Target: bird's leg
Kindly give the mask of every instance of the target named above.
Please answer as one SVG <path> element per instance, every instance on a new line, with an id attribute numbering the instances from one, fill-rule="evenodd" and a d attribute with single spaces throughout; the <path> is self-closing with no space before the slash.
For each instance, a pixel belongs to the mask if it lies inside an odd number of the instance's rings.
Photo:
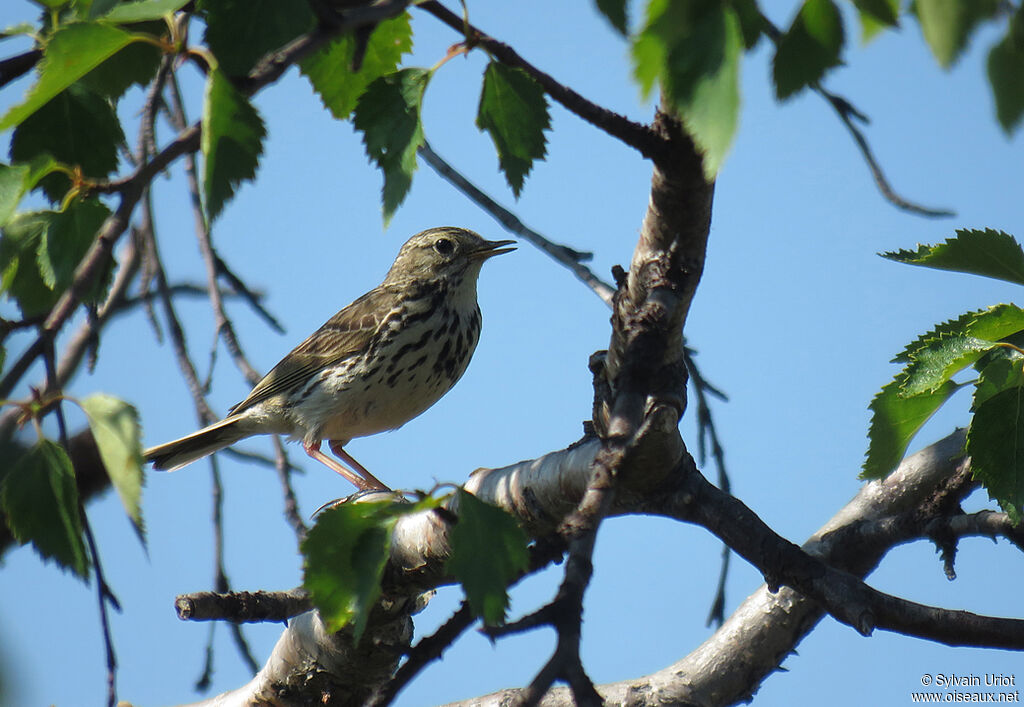
<path id="1" fill-rule="evenodd" d="M 343 449 L 342 444 L 335 440 L 330 440 L 329 445 L 333 453 L 337 456 L 353 471 L 360 475 L 369 486 L 364 488 L 375 488 L 390 491 L 391 489 L 377 478 L 362 465 Z"/>
<path id="2" fill-rule="evenodd" d="M 304 442 L 303 447 L 308 456 L 318 461 L 339 474 L 352 483 L 360 490 L 374 489 L 379 488 L 370 481 L 339 464 L 338 461 L 323 453 L 320 448 L 321 444 L 320 439 L 313 442 Z M 381 484 L 378 480 L 376 484 Z"/>

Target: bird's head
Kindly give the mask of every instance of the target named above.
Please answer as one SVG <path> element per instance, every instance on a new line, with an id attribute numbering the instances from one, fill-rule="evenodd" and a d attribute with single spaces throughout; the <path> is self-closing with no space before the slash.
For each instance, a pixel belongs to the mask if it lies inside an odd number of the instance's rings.
<path id="1" fill-rule="evenodd" d="M 471 230 L 455 227 L 438 227 L 423 231 L 413 236 L 403 245 L 384 282 L 395 284 L 403 282 L 440 279 L 458 282 L 475 282 L 483 262 L 491 257 L 514 250 L 511 240 L 488 241 Z"/>

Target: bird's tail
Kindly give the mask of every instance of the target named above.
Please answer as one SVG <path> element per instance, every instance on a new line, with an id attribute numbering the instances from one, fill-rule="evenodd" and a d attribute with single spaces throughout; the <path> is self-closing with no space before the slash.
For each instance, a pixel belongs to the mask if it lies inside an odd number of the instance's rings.
<path id="1" fill-rule="evenodd" d="M 147 462 L 153 462 L 154 469 L 159 470 L 173 471 L 230 445 L 250 435 L 250 431 L 243 430 L 238 417 L 228 417 L 189 435 L 173 441 L 145 450 L 144 457 Z"/>

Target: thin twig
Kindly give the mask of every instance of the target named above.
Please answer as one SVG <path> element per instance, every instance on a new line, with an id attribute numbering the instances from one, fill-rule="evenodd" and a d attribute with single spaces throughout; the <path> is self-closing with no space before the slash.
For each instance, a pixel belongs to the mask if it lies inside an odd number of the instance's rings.
<path id="1" fill-rule="evenodd" d="M 854 140 L 865 161 L 880 192 L 885 199 L 900 209 L 926 217 L 938 218 L 955 216 L 955 211 L 925 207 L 910 201 L 899 195 L 888 181 L 869 144 L 863 133 L 854 122 L 854 118 L 863 123 L 869 122 L 867 116 L 846 99 L 828 91 L 822 86 L 820 81 L 816 81 L 809 85 L 812 90 L 826 100 L 835 111 Z M 761 12 L 760 19 L 768 37 L 777 47 L 782 38 L 782 31 Z"/>
<path id="2" fill-rule="evenodd" d="M 86 541 L 92 566 L 95 573 L 101 624 L 101 632 L 103 637 L 107 670 L 107 707 L 113 707 L 117 704 L 116 685 L 117 662 L 107 609 L 107 601 L 120 611 L 119 603 L 107 584 L 100 559 L 97 544 L 83 502 L 79 498 L 78 511 Z M 47 383 L 47 388 L 56 393 L 60 392 L 55 361 L 55 355 L 52 343 L 43 354 Z M 58 427 L 60 444 L 70 457 L 70 446 L 68 430 L 63 410 L 63 400 L 58 396 L 54 409 Z"/>
<path id="3" fill-rule="evenodd" d="M 417 644 L 409 649 L 406 661 L 401 665 L 392 678 L 374 692 L 364 707 L 385 707 L 391 704 L 403 688 L 428 664 L 440 658 L 444 651 L 476 621 L 467 603 L 463 602 L 459 609 L 431 635 L 423 637 Z"/>
<path id="4" fill-rule="evenodd" d="M 499 204 L 486 194 L 437 154 L 426 141 L 419 149 L 419 153 L 432 168 L 443 178 L 459 190 L 499 222 L 505 229 L 531 243 L 568 269 L 610 306 L 615 289 L 597 277 L 582 261 L 589 258 L 591 254 L 585 254 L 563 245 L 554 243 L 536 231 L 528 227 L 513 213 Z"/>

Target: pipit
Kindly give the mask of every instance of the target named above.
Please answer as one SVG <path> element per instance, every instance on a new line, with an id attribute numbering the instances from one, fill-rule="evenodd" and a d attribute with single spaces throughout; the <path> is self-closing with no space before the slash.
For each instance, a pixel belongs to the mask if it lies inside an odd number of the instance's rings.
<path id="1" fill-rule="evenodd" d="M 414 235 L 403 246 L 382 283 L 341 310 L 281 360 L 225 418 L 186 437 L 146 450 L 143 456 L 159 470 L 174 470 L 252 435 L 276 433 L 301 440 L 306 453 L 342 475 L 361 489 L 388 488 L 343 449 L 351 439 L 397 428 L 425 411 L 446 394 L 464 373 L 479 340 L 481 315 L 477 300 L 477 279 L 484 260 L 514 250 L 509 240 L 489 241 L 466 229 L 441 226 Z M 320 450 L 323 439 L 351 471 Z"/>

